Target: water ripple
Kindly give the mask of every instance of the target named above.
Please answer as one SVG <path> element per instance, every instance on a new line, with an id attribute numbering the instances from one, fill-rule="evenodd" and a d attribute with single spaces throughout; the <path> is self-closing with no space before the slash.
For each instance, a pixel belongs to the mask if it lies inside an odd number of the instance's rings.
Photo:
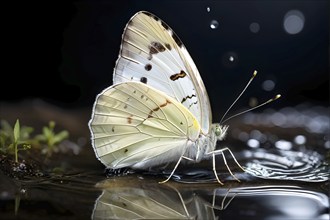
<path id="1" fill-rule="evenodd" d="M 251 159 L 246 164 L 246 172 L 256 177 L 266 179 L 291 180 L 310 182 L 320 182 L 327 181 L 329 178 L 330 168 L 329 170 L 329 165 L 324 162 L 322 156 L 316 152 L 311 152 L 289 151 L 281 150 L 270 153 L 263 151 L 258 151 L 254 152 L 250 151 L 245 152 L 245 155 Z"/>

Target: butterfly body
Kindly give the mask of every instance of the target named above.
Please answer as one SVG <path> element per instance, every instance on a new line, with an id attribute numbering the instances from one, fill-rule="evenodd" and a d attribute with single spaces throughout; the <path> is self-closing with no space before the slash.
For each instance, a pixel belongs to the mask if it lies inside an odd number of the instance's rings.
<path id="1" fill-rule="evenodd" d="M 106 166 L 113 169 L 128 167 L 146 169 L 156 165 L 166 164 L 170 162 L 177 162 L 171 174 L 167 180 L 171 177 L 182 159 L 198 162 L 206 158 L 213 157 L 227 150 L 232 154 L 228 148 L 215 150 L 217 141 L 224 138 L 228 127 L 217 124 L 211 124 L 212 120 L 210 104 L 206 90 L 200 75 L 191 57 L 182 42 L 168 25 L 156 16 L 148 12 L 142 11 L 135 14 L 126 25 L 122 38 L 120 53 L 114 69 L 113 80 L 113 85 L 105 89 L 97 97 L 93 107 L 93 111 L 89 126 L 92 136 L 92 143 L 96 156 Z M 216 174 L 214 161 L 213 169 L 219 183 L 221 183 Z"/>

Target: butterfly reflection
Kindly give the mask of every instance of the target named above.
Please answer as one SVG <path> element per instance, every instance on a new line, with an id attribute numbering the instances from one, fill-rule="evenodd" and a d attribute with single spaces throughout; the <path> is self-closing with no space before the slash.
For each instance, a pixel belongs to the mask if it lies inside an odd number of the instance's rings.
<path id="1" fill-rule="evenodd" d="M 168 219 L 219 219 L 216 215 L 215 210 L 220 211 L 224 210 L 234 198 L 236 194 L 231 194 L 229 190 L 224 188 L 218 189 L 206 189 L 200 190 L 192 188 L 184 188 L 170 184 L 158 184 L 154 181 L 138 179 L 133 179 L 131 175 L 114 179 L 108 179 L 97 184 L 102 190 L 101 195 L 97 198 L 92 215 L 92 219 Z"/>
<path id="2" fill-rule="evenodd" d="M 233 187 L 231 189 L 220 187 L 216 184 L 211 185 L 203 184 L 192 184 L 186 185 L 169 183 L 163 184 L 159 184 L 153 179 L 140 179 L 130 175 L 110 179 L 100 182 L 97 185 L 102 191 L 101 195 L 96 199 L 92 216 L 92 220 L 105 219 L 205 219 L 211 220 L 216 219 L 222 220 L 235 219 L 329 219 L 329 200 L 326 192 L 315 192 L 303 187 L 288 185 L 265 185 L 251 186 Z"/>

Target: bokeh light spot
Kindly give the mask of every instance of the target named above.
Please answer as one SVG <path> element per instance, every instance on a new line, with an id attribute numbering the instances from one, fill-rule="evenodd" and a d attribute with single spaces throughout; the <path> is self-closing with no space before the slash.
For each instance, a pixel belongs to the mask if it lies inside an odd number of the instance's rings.
<path id="1" fill-rule="evenodd" d="M 294 138 L 294 142 L 297 144 L 302 145 L 306 143 L 306 137 L 303 135 L 298 135 Z"/>
<path id="2" fill-rule="evenodd" d="M 275 82 L 272 80 L 265 80 L 262 84 L 262 88 L 266 91 L 272 91 L 275 87 Z"/>
<path id="3" fill-rule="evenodd" d="M 305 18 L 302 12 L 298 10 L 291 10 L 287 12 L 284 17 L 283 24 L 284 30 L 289 34 L 297 34 L 302 31 L 305 22 Z"/>
<path id="4" fill-rule="evenodd" d="M 217 29 L 219 25 L 219 22 L 216 20 L 211 20 L 210 24 L 210 28 L 213 29 Z"/>
<path id="5" fill-rule="evenodd" d="M 222 56 L 222 63 L 225 67 L 230 68 L 236 67 L 238 64 L 239 58 L 236 52 L 231 51 L 226 53 Z"/>
<path id="6" fill-rule="evenodd" d="M 258 33 L 260 29 L 260 27 L 259 23 L 255 22 L 254 22 L 250 24 L 249 28 L 252 33 Z"/>
<path id="7" fill-rule="evenodd" d="M 258 148 L 260 145 L 259 141 L 255 139 L 250 139 L 247 141 L 247 145 L 252 148 Z"/>
<path id="8" fill-rule="evenodd" d="M 292 147 L 292 143 L 288 141 L 284 140 L 277 140 L 279 141 L 275 142 L 275 147 L 282 150 L 290 150 Z"/>

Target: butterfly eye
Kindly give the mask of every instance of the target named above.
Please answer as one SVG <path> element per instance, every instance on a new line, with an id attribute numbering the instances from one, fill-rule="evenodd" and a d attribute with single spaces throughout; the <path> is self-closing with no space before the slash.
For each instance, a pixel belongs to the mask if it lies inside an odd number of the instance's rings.
<path id="1" fill-rule="evenodd" d="M 216 136 L 220 136 L 222 134 L 222 130 L 220 126 L 221 125 L 216 125 L 215 130 L 215 134 Z"/>

